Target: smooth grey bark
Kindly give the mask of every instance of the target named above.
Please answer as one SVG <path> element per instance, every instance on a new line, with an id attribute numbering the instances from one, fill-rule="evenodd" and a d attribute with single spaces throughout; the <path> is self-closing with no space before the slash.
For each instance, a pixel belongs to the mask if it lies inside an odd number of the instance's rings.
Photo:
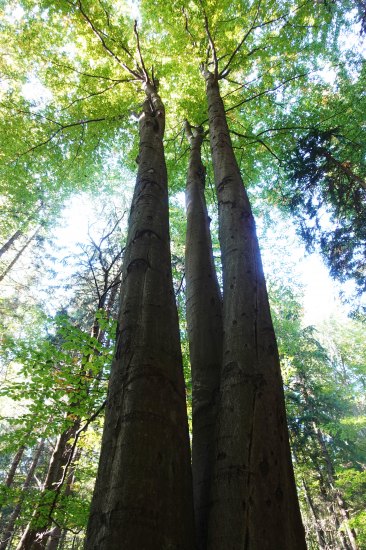
<path id="1" fill-rule="evenodd" d="M 210 139 L 216 189 L 219 206 L 219 233 L 223 270 L 223 313 L 224 333 L 215 474 L 212 485 L 208 543 L 208 550 L 302 550 L 306 548 L 305 536 L 300 514 L 291 460 L 282 381 L 276 341 L 270 311 L 253 215 L 232 146 L 223 102 L 220 96 L 218 79 L 206 70 L 205 76 L 208 106 Z"/>
<path id="2" fill-rule="evenodd" d="M 18 501 L 14 508 L 4 529 L 0 544 L 0 550 L 5 550 L 7 547 L 11 539 L 14 532 L 15 524 L 20 514 L 25 494 L 29 487 L 32 481 L 40 458 L 44 448 L 44 440 L 41 440 L 39 444 L 36 449 L 31 465 L 27 473 L 27 475 L 22 487 L 22 491 Z M 24 446 L 23 449 L 24 452 Z"/>
<path id="3" fill-rule="evenodd" d="M 17 230 L 8 240 L 4 245 L 0 247 L 0 257 L 7 251 L 18 238 L 22 235 L 22 231 L 21 230 Z"/>
<path id="4" fill-rule="evenodd" d="M 200 550 L 206 549 L 207 539 L 207 527 L 211 480 L 213 465 L 215 442 L 215 433 L 222 353 L 222 300 L 214 263 L 208 215 L 204 193 L 205 183 L 205 170 L 201 158 L 201 147 L 203 139 L 203 128 L 193 129 L 187 124 L 186 132 L 190 143 L 190 158 L 188 170 L 186 191 L 187 227 L 185 261 L 186 291 L 186 314 L 192 376 L 192 472 L 197 545 Z"/>
<path id="5" fill-rule="evenodd" d="M 164 108 L 155 88 L 148 83 L 139 126 L 140 135 L 139 166 L 130 214 L 128 236 L 123 265 L 121 299 L 115 356 L 111 371 L 99 468 L 92 503 L 85 546 L 86 550 L 114 550 L 124 548 L 131 550 L 192 550 L 194 528 L 190 455 L 184 383 L 177 314 L 172 281 L 169 230 L 167 178 L 162 139 L 164 131 Z"/>

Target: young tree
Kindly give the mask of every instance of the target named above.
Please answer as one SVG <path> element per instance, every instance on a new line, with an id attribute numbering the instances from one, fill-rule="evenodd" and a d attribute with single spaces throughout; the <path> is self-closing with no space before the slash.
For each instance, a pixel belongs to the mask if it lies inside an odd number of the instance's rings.
<path id="1" fill-rule="evenodd" d="M 22 505 L 27 491 L 32 483 L 35 472 L 42 453 L 44 450 L 44 440 L 41 440 L 35 450 L 33 458 L 29 468 L 25 479 L 21 489 L 21 493 L 17 502 L 12 511 L 4 528 L 3 532 L 1 536 L 0 545 L 0 550 L 5 550 L 8 546 L 9 543 L 14 533 L 15 525 L 18 518 L 21 512 Z"/>

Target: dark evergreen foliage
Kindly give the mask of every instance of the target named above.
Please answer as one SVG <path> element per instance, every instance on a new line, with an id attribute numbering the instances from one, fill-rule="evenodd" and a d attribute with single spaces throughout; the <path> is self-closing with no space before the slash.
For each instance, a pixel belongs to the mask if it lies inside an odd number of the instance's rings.
<path id="1" fill-rule="evenodd" d="M 290 177 L 293 187 L 286 190 L 284 196 L 285 201 L 298 220 L 300 233 L 311 252 L 318 245 L 330 269 L 331 275 L 341 281 L 351 278 L 355 280 L 360 293 L 366 290 L 365 266 L 366 262 L 366 183 L 360 174 L 365 173 L 365 165 L 351 163 L 347 160 L 358 145 L 349 142 L 342 135 L 337 127 L 325 131 L 313 130 L 299 140 L 289 163 Z"/>

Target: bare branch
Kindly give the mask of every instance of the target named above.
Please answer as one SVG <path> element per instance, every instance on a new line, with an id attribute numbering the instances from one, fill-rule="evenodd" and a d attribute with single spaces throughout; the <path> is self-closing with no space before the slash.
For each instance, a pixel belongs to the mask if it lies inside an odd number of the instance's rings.
<path id="1" fill-rule="evenodd" d="M 210 31 L 208 19 L 206 11 L 203 5 L 203 0 L 199 0 L 203 11 L 204 19 L 205 30 L 207 35 L 209 46 L 209 47 L 211 51 L 214 68 L 214 73 L 216 80 L 218 77 L 218 61 L 216 47 Z"/>
<path id="2" fill-rule="evenodd" d="M 237 46 L 230 56 L 228 61 L 225 66 L 220 72 L 218 76 L 219 80 L 223 78 L 229 74 L 230 66 L 230 65 L 237 54 L 252 31 L 256 28 L 255 24 L 258 17 L 261 4 L 262 0 L 259 0 L 255 16 L 251 25 L 247 32 L 244 35 L 242 39 Z"/>
<path id="3" fill-rule="evenodd" d="M 286 84 L 296 79 L 304 77 L 311 73 L 313 71 L 307 71 L 309 72 L 299 74 L 285 80 L 278 85 L 273 88 L 267 89 L 241 101 L 235 105 L 225 110 L 226 112 L 227 113 L 233 110 L 234 110 L 244 104 L 264 95 L 269 93 L 273 93 Z"/>
<path id="4" fill-rule="evenodd" d="M 179 294 L 182 290 L 183 285 L 185 277 L 185 273 L 183 273 L 180 283 L 175 293 L 176 296 L 180 295 Z"/>
<path id="5" fill-rule="evenodd" d="M 61 111 L 67 110 L 75 104 L 82 101 L 87 100 L 93 97 L 101 95 L 113 89 L 121 83 L 124 82 L 132 82 L 132 79 L 126 79 L 116 82 L 100 91 L 91 93 L 86 96 L 79 98 L 78 98 L 74 100 L 66 106 L 61 109 Z"/>
<path id="6" fill-rule="evenodd" d="M 257 137 L 257 141 L 266 148 L 269 153 L 282 165 L 282 161 L 274 152 L 262 139 L 258 139 Z"/>
<path id="7" fill-rule="evenodd" d="M 81 120 L 73 123 L 63 125 L 60 123 L 52 121 L 60 127 L 52 133 L 47 139 L 42 142 L 37 144 L 22 152 L 17 155 L 16 160 L 25 155 L 32 152 L 41 147 L 47 144 L 53 140 L 58 134 L 64 130 L 74 127 L 83 125 L 91 123 L 99 122 L 107 120 L 106 116 L 101 118 Z M 119 116 L 109 120 L 116 120 L 122 118 Z M 15 160 L 10 162 L 12 163 L 16 161 Z"/>
<path id="8" fill-rule="evenodd" d="M 188 21 L 188 16 L 185 8 L 183 5 L 182 9 L 182 13 L 184 17 L 185 21 L 185 29 L 192 41 L 193 46 L 196 47 L 197 45 L 197 43 L 194 37 L 189 28 Z"/>
<path id="9" fill-rule="evenodd" d="M 141 80 L 141 76 L 138 72 L 133 70 L 127 64 L 122 61 L 119 57 L 107 44 L 101 32 L 96 27 L 90 18 L 85 11 L 82 4 L 81 0 L 77 1 L 79 8 L 79 10 L 82 15 L 95 34 L 101 42 L 104 48 L 107 52 L 121 67 L 132 75 L 137 79 L 135 80 Z M 126 53 L 131 56 L 130 52 L 123 48 Z"/>
<path id="10" fill-rule="evenodd" d="M 138 52 L 141 65 L 142 75 L 143 73 L 144 80 L 147 84 L 150 81 L 148 73 L 146 69 L 141 51 L 139 35 L 137 28 L 137 20 L 135 20 L 134 27 L 134 33 L 136 38 L 137 50 Z"/>

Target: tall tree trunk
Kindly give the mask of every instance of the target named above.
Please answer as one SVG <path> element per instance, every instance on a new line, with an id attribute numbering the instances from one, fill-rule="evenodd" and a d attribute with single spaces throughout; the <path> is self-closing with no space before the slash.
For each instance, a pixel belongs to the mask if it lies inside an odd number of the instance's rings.
<path id="1" fill-rule="evenodd" d="M 22 235 L 22 231 L 21 230 L 17 230 L 8 240 L 4 245 L 0 247 L 0 257 L 7 251 L 18 238 Z"/>
<path id="2" fill-rule="evenodd" d="M 20 514 L 25 494 L 29 487 L 31 483 L 40 458 L 44 448 L 44 440 L 41 440 L 35 452 L 31 465 L 29 469 L 25 480 L 22 487 L 22 491 L 18 501 L 15 507 L 10 516 L 0 543 L 0 550 L 5 550 L 7 546 L 10 541 L 14 531 L 16 521 Z"/>
<path id="3" fill-rule="evenodd" d="M 306 548 L 304 529 L 301 520 L 289 446 L 283 389 L 276 341 L 270 311 L 253 216 L 232 146 L 217 78 L 207 71 L 205 75 L 208 106 L 210 136 L 215 182 L 219 205 L 219 232 L 223 269 L 223 312 L 224 334 L 215 476 L 213 481 L 208 543 L 209 550 L 240 550 L 301 550 Z"/>
<path id="4" fill-rule="evenodd" d="M 323 475 L 328 473 L 324 469 L 323 460 L 320 465 L 318 456 L 313 455 L 311 458 L 313 462 L 313 467 L 317 473 L 319 484 L 319 497 L 321 498 L 323 505 L 322 514 L 325 518 L 328 514 L 329 520 L 327 523 L 330 527 L 327 532 L 328 536 L 328 546 L 334 547 L 341 550 L 352 550 L 348 542 L 348 539 L 346 535 L 341 529 L 341 522 L 339 516 L 339 511 L 332 490 L 329 483 L 328 476 Z"/>
<path id="5" fill-rule="evenodd" d="M 111 372 L 99 469 L 91 508 L 85 549 L 90 550 L 118 550 L 122 547 L 131 550 L 155 550 L 172 549 L 193 550 L 193 512 L 189 441 L 183 372 L 179 337 L 178 320 L 172 281 L 169 232 L 167 178 L 162 139 L 164 131 L 164 108 L 155 88 L 148 83 L 139 125 L 140 135 L 139 168 L 129 221 L 129 227 L 122 279 L 122 291 L 115 357 Z"/>
<path id="6" fill-rule="evenodd" d="M 18 545 L 16 550 L 43 550 L 46 546 L 49 534 L 49 529 L 52 523 L 52 514 L 56 496 L 60 490 L 65 466 L 71 462 L 73 449 L 70 444 L 70 440 L 75 437 L 76 433 L 80 427 L 80 420 L 79 418 L 59 436 L 53 453 L 40 499 L 33 513 L 31 520 L 26 528 Z"/>
<path id="7" fill-rule="evenodd" d="M 335 479 L 335 474 L 333 464 L 327 448 L 323 434 L 319 427 L 314 422 L 313 426 L 322 454 L 326 467 L 329 487 L 337 505 L 342 521 L 345 532 L 349 541 L 349 547 L 353 550 L 358 550 L 358 546 L 357 542 L 356 533 L 349 525 L 349 514 L 346 502 L 336 486 Z"/>
<path id="8" fill-rule="evenodd" d="M 75 479 L 75 464 L 79 459 L 81 454 L 80 449 L 76 450 L 75 455 L 72 459 L 72 464 L 68 471 L 66 482 L 66 487 L 64 492 L 64 496 L 66 497 L 70 496 L 72 492 Z M 60 525 L 56 525 L 50 534 L 49 538 L 47 543 L 46 550 L 57 550 L 58 547 L 61 546 L 61 542 L 62 536 L 65 531 Z"/>
<path id="9" fill-rule="evenodd" d="M 16 263 L 34 239 L 38 233 L 40 229 L 40 225 L 36 230 L 26 242 L 23 246 L 18 252 L 14 258 L 11 262 L 6 268 L 4 272 L 0 275 L 0 282 L 6 277 Z"/>
<path id="10" fill-rule="evenodd" d="M 215 433 L 222 352 L 222 302 L 214 262 L 208 216 L 204 193 L 205 183 L 205 170 L 201 158 L 201 146 L 203 139 L 203 129 L 191 129 L 189 124 L 186 129 L 191 149 L 186 191 L 187 225 L 185 264 L 186 284 L 186 312 L 192 374 L 192 416 L 193 420 L 192 465 L 194 501 L 197 543 L 200 550 L 206 549 L 208 513 L 215 444 Z"/>
<path id="11" fill-rule="evenodd" d="M 311 493 L 305 479 L 302 479 L 302 483 L 304 491 L 306 501 L 312 517 L 313 519 L 313 527 L 315 531 L 319 547 L 319 550 L 327 550 L 327 542 L 325 534 L 320 522 L 314 503 L 312 497 Z"/>
<path id="12" fill-rule="evenodd" d="M 22 445 L 18 450 L 15 455 L 12 462 L 6 479 L 5 482 L 6 487 L 11 487 L 12 483 L 13 483 L 15 474 L 22 457 L 25 449 L 25 445 Z"/>

